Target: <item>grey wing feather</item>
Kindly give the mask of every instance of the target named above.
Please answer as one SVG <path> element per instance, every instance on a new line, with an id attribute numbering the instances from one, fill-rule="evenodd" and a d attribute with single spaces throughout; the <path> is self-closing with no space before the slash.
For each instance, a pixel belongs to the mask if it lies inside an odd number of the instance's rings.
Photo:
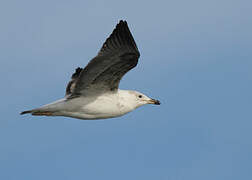
<path id="1" fill-rule="evenodd" d="M 73 72 L 71 79 L 68 84 L 66 88 L 66 91 L 65 96 L 68 96 L 72 94 L 74 89 L 75 88 L 77 79 L 79 78 L 80 74 L 83 69 L 83 68 L 78 67 L 78 69 L 77 67 L 74 74 Z"/>
<path id="2" fill-rule="evenodd" d="M 76 95 L 85 95 L 93 93 L 102 93 L 106 91 L 114 91 L 118 89 L 119 83 L 124 74 L 126 73 L 137 65 L 140 54 L 137 48 L 137 46 L 131 34 L 126 21 L 120 21 L 112 33 L 107 39 L 96 57 L 92 59 L 84 69 L 82 69 L 78 77 L 75 81 L 75 86 L 71 92 L 73 96 Z"/>

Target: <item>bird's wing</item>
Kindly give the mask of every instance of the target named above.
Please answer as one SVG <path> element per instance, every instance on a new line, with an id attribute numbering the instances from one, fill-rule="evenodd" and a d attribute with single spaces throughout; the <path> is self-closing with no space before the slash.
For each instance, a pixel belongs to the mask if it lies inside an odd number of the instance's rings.
<path id="1" fill-rule="evenodd" d="M 97 56 L 92 59 L 84 69 L 82 69 L 78 76 L 79 77 L 74 80 L 74 84 L 70 85 L 69 86 L 70 91 L 66 91 L 74 95 L 80 95 L 84 96 L 88 94 L 96 93 L 103 93 L 109 91 L 115 91 L 118 89 L 119 83 L 124 74 L 126 73 L 137 65 L 140 54 L 138 50 L 137 46 L 129 29 L 126 21 L 121 21 L 117 25 L 113 32 L 105 42 L 102 47 Z"/>
<path id="2" fill-rule="evenodd" d="M 75 72 L 72 74 L 71 79 L 68 84 L 66 88 L 65 96 L 69 96 L 69 95 L 73 94 L 73 91 L 76 85 L 76 83 L 80 74 L 83 69 L 84 68 L 77 67 L 79 68 L 76 68 Z"/>

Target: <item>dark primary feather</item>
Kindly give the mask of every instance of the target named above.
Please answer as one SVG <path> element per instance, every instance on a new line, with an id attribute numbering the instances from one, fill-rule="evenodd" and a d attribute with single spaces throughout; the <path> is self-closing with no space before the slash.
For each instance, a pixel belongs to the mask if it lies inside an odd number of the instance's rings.
<path id="1" fill-rule="evenodd" d="M 113 91 L 118 89 L 119 83 L 124 74 L 126 73 L 137 65 L 140 54 L 137 48 L 137 46 L 129 29 L 126 21 L 121 20 L 112 33 L 107 39 L 103 45 L 97 56 L 90 61 L 86 67 L 77 73 L 77 68 L 76 70 L 74 78 L 70 81 L 65 94 L 78 95 L 84 95 L 92 93 L 102 93 L 106 91 Z"/>

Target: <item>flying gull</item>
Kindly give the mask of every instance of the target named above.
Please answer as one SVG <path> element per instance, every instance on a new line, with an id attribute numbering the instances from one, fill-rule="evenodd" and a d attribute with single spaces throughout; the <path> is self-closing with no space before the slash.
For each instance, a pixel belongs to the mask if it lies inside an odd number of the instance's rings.
<path id="1" fill-rule="evenodd" d="M 19 114 L 24 114 L 31 113 L 32 115 L 43 116 L 64 116 L 87 120 L 90 119 L 103 119 L 121 116 L 136 109 L 141 106 L 147 104 L 153 104 L 160 105 L 159 101 L 151 98 L 139 92 L 131 90 L 120 90 L 118 87 L 121 79 L 126 73 L 137 65 L 140 54 L 136 44 L 126 22 L 121 20 L 111 34 L 106 40 L 98 54 L 88 64 L 85 68 L 77 68 L 66 88 L 66 93 L 64 98 L 44 106 L 27 111 L 22 112 Z"/>

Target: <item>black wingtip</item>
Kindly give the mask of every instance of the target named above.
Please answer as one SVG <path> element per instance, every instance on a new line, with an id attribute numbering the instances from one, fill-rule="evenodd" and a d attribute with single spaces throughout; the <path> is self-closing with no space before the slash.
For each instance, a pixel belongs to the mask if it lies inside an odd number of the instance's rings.
<path id="1" fill-rule="evenodd" d="M 19 114 L 21 115 L 31 113 L 33 112 L 31 111 L 24 111 Z"/>
<path id="2" fill-rule="evenodd" d="M 125 20 L 120 20 L 118 24 L 127 24 L 127 21 Z"/>
<path id="3" fill-rule="evenodd" d="M 126 20 L 120 20 L 116 27 L 116 28 L 120 28 L 127 27 L 128 29 L 128 25 Z"/>
<path id="4" fill-rule="evenodd" d="M 137 46 L 132 35 L 128 26 L 127 21 L 123 20 L 120 20 L 108 38 L 107 38 L 99 52 L 98 55 L 103 55 L 107 53 L 110 53 L 114 51 L 118 51 L 118 50 L 122 52 L 123 50 L 127 49 L 128 52 L 136 53 L 139 58 L 140 54 L 137 47 Z"/>

